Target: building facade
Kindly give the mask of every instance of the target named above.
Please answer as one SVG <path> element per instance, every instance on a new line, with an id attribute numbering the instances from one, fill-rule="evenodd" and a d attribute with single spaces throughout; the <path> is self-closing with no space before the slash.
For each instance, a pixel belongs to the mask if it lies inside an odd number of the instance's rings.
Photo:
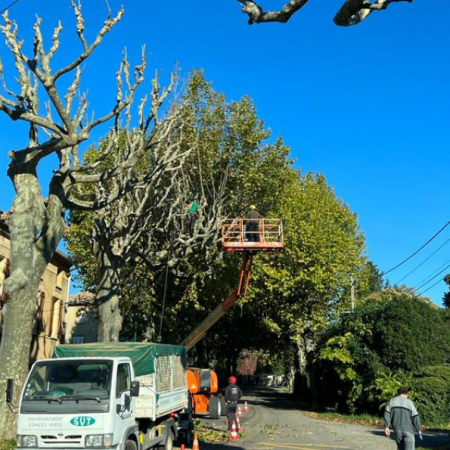
<path id="1" fill-rule="evenodd" d="M 30 358 L 32 362 L 38 359 L 48 358 L 52 356 L 54 346 L 64 342 L 65 329 L 64 324 L 64 316 L 69 294 L 71 261 L 63 252 L 56 251 L 41 280 L 39 290 L 36 294 L 38 306 L 33 334 Z M 3 320 L 2 311 L 8 300 L 3 290 L 3 282 L 9 275 L 9 265 L 10 245 L 8 229 L 4 222 L 0 220 L 0 324 Z"/>
<path id="2" fill-rule="evenodd" d="M 65 309 L 65 343 L 70 344 L 79 344 L 97 342 L 98 334 L 98 320 L 95 308 L 93 308 L 95 301 L 95 296 L 93 293 L 85 292 L 80 292 L 69 297 L 69 300 Z"/>

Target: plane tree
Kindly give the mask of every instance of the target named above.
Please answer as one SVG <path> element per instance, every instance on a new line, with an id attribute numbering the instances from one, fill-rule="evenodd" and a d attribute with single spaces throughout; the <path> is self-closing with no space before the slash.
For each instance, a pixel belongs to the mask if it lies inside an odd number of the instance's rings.
<path id="1" fill-rule="evenodd" d="M 139 302 L 146 289 L 151 287 L 138 280 L 145 273 L 146 280 L 154 280 L 156 272 L 162 273 L 167 266 L 173 272 L 181 273 L 188 257 L 201 251 L 206 259 L 211 252 L 206 251 L 218 241 L 223 202 L 223 182 L 216 186 L 203 178 L 202 172 L 187 171 L 185 166 L 197 158 L 193 145 L 184 145 L 181 128 L 177 131 L 168 127 L 169 134 L 163 138 L 164 145 L 156 152 L 149 152 L 133 171 L 142 174 L 153 173 L 149 181 L 141 185 L 106 207 L 93 212 L 75 211 L 70 216 L 70 231 L 67 235 L 69 252 L 78 268 L 80 277 L 84 282 L 84 287 L 95 291 L 99 323 L 98 341 L 118 341 L 122 323 L 121 309 L 131 309 L 122 300 L 122 293 L 131 290 L 133 298 Z M 98 149 L 92 147 L 86 156 L 87 160 L 98 161 L 113 168 L 116 163 L 104 160 L 104 147 L 108 145 L 109 136 Z M 113 179 L 106 182 L 100 189 L 110 190 L 124 180 Z M 189 206 L 195 200 L 197 211 L 190 211 Z M 158 308 L 157 304 L 147 304 L 147 309 Z M 148 311 L 146 316 L 151 316 L 152 312 Z M 136 270 L 138 278 L 133 278 Z"/>
<path id="2" fill-rule="evenodd" d="M 95 229 L 94 218 L 98 213 L 72 215 L 69 249 L 79 269 L 80 279 L 84 288 L 100 294 L 100 279 L 97 275 L 99 266 L 88 241 L 99 241 L 93 233 L 104 233 L 122 217 L 130 217 L 142 240 L 131 238 L 128 227 L 123 228 L 127 252 L 134 246 L 133 255 L 125 261 L 119 254 L 114 260 L 120 261 L 122 274 L 114 284 L 120 291 L 124 320 L 121 337 L 156 340 L 173 343 L 180 342 L 201 320 L 204 315 L 222 301 L 236 288 L 237 272 L 240 266 L 239 259 L 232 255 L 223 256 L 218 241 L 221 218 L 243 216 L 251 203 L 257 204 L 261 212 L 269 213 L 271 203 L 276 200 L 291 160 L 288 156 L 289 151 L 280 138 L 271 144 L 267 141 L 270 134 L 257 114 L 253 102 L 247 97 L 231 102 L 221 93 L 214 90 L 201 71 L 195 70 L 190 74 L 177 98 L 181 107 L 182 123 L 176 134 L 184 158 L 175 172 L 169 172 L 176 181 L 168 184 L 162 178 L 161 205 L 157 207 L 149 203 L 137 214 L 107 214 L 108 220 Z M 187 227 L 188 217 L 186 205 L 195 198 L 199 204 L 191 229 Z M 113 211 L 129 200 L 125 198 L 109 208 Z M 117 254 L 118 242 L 105 239 Z M 150 220 L 155 225 L 150 231 L 143 224 Z M 139 190 L 132 195 L 144 195 Z M 155 194 L 155 201 L 161 198 Z"/>
<path id="3" fill-rule="evenodd" d="M 261 187 L 264 216 L 281 217 L 284 221 L 285 249 L 279 253 L 263 253 L 256 255 L 253 265 L 253 273 L 248 295 L 240 300 L 197 345 L 202 361 L 216 361 L 218 366 L 227 371 L 235 369 L 238 356 L 245 349 L 283 357 L 286 372 L 297 380 L 296 388 L 302 386 L 302 392 L 313 396 L 315 391 L 306 389 L 307 384 L 314 388 L 315 364 L 314 360 L 318 339 L 342 308 L 350 309 L 349 289 L 352 275 L 358 280 L 358 289 L 365 290 L 372 272 L 366 268 L 364 237 L 359 228 L 356 216 L 336 194 L 323 175 L 301 174 L 287 164 L 283 166 L 274 162 L 283 158 L 273 149 L 259 184 L 270 187 L 271 196 Z M 226 285 L 230 292 L 235 287 L 240 263 L 234 255 L 227 255 L 221 264 L 229 265 L 215 271 L 211 281 L 207 280 L 193 292 L 206 299 L 216 299 L 206 310 L 210 310 L 224 299 Z M 204 310 L 197 310 L 197 315 L 207 315 Z M 192 312 L 183 316 L 191 317 Z"/>
<path id="4" fill-rule="evenodd" d="M 7 379 L 14 379 L 14 405 L 18 404 L 18 396 L 28 368 L 32 329 L 37 306 L 39 284 L 45 269 L 66 231 L 67 210 L 97 210 L 106 207 L 138 186 L 147 183 L 155 173 L 149 172 L 138 178 L 131 176 L 135 164 L 149 151 L 156 152 L 166 146 L 163 138 L 178 126 L 179 111 L 174 110 L 162 121 L 154 120 L 163 100 L 159 89 L 153 89 L 151 106 L 145 96 L 139 101 L 136 93 L 145 80 L 146 59 L 144 52 L 141 60 L 133 69 L 124 54 L 119 69 L 115 75 L 118 86 L 109 111 L 98 118 L 90 113 L 87 91 L 83 92 L 82 68 L 108 34 L 120 21 L 124 13 L 122 9 L 115 15 L 109 13 L 91 42 L 86 38 L 84 21 L 80 5 L 72 1 L 71 5 L 76 19 L 76 29 L 80 50 L 68 63 L 61 63 L 59 56 L 63 26 L 59 22 L 54 30 L 50 46 L 46 47 L 43 36 L 41 19 L 37 18 L 34 28 L 34 43 L 27 52 L 16 23 L 5 12 L 0 30 L 5 39 L 8 52 L 4 56 L 0 69 L 3 80 L 0 96 L 0 111 L 7 120 L 27 124 L 29 128 L 29 142 L 22 148 L 9 152 L 10 163 L 7 172 L 16 192 L 12 206 L 4 216 L 10 231 L 10 275 L 2 285 L 7 296 L 0 353 L 0 439 L 14 435 L 15 413 L 5 400 Z M 89 164 L 83 161 L 83 146 L 102 125 L 110 125 L 108 146 L 105 152 L 118 152 L 120 135 L 124 133 L 126 137 L 122 157 L 109 170 L 103 170 L 98 163 Z M 87 184 L 100 185 L 108 179 L 118 180 L 113 189 L 100 191 L 96 196 L 87 196 L 81 187 Z M 56 161 L 48 186 L 44 188 L 37 169 L 45 161 L 49 164 Z M 132 106 L 135 102 L 138 113 L 136 120 L 132 120 Z M 63 59 L 69 58 L 69 51 Z"/>
<path id="5" fill-rule="evenodd" d="M 203 170 L 207 167 L 213 168 L 213 176 L 220 181 L 222 172 L 227 172 L 226 184 L 224 190 L 226 200 L 223 207 L 224 217 L 244 217 L 250 205 L 255 204 L 262 215 L 269 216 L 274 210 L 273 205 L 277 202 L 292 161 L 289 156 L 289 150 L 281 138 L 273 139 L 263 120 L 259 118 L 252 100 L 245 96 L 237 101 L 228 101 L 223 93 L 217 92 L 205 78 L 201 71 L 194 71 L 189 78 L 183 100 L 187 108 L 191 109 L 190 117 L 193 121 L 188 127 L 197 131 L 196 137 L 201 160 L 204 165 Z M 209 312 L 226 299 L 237 286 L 241 255 L 223 254 L 219 245 L 214 248 L 216 258 L 212 259 L 207 270 L 203 270 L 201 255 L 191 267 L 192 276 L 181 283 L 175 278 L 169 280 L 167 303 L 167 314 L 164 319 L 166 326 L 165 338 L 170 342 L 181 342 Z M 228 317 L 224 317 L 215 327 L 196 347 L 199 362 L 212 360 L 211 356 L 218 350 L 213 336 L 224 322 L 228 323 Z M 194 136 L 186 130 L 184 134 L 187 141 Z"/>
<path id="6" fill-rule="evenodd" d="M 365 248 L 364 237 L 358 225 L 356 216 L 336 194 L 323 175 L 310 173 L 303 175 L 293 170 L 286 180 L 277 206 L 277 214 L 284 219 L 285 249 L 277 254 L 266 254 L 258 255 L 254 270 L 254 279 L 252 283 L 251 294 L 246 301 L 245 306 L 266 325 L 269 340 L 279 343 L 295 355 L 292 369 L 299 383 L 304 383 L 303 388 L 308 384 L 312 389 L 311 393 L 314 398 L 314 350 L 319 337 L 345 298 L 352 274 L 356 274 L 363 270 L 365 259 Z"/>

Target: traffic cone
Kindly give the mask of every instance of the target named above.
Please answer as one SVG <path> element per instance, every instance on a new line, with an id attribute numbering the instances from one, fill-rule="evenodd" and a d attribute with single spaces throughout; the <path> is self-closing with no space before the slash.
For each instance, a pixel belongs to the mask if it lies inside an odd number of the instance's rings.
<path id="1" fill-rule="evenodd" d="M 230 438 L 230 441 L 239 441 L 239 436 L 236 429 L 236 422 L 234 421 L 233 420 L 232 427 Z"/>
<path id="2" fill-rule="evenodd" d="M 195 432 L 194 437 L 193 443 L 192 447 L 192 450 L 200 450 L 199 445 L 198 436 Z"/>
<path id="3" fill-rule="evenodd" d="M 242 430 L 239 419 L 237 416 L 237 431 L 239 434 L 243 431 Z"/>
<path id="4" fill-rule="evenodd" d="M 245 401 L 244 408 L 244 413 L 248 413 L 249 411 L 247 401 Z"/>
<path id="5" fill-rule="evenodd" d="M 238 418 L 242 417 L 242 413 L 241 408 L 242 407 L 238 406 L 237 417 L 240 417 Z"/>

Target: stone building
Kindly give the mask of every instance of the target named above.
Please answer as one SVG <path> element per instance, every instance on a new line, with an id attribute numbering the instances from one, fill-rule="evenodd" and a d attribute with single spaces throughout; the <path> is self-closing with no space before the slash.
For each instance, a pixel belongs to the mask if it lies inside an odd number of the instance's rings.
<path id="1" fill-rule="evenodd" d="M 65 342 L 69 344 L 77 344 L 97 342 L 98 334 L 98 319 L 94 308 L 92 308 L 95 301 L 95 296 L 93 293 L 85 292 L 80 292 L 69 297 L 69 300 L 65 309 Z"/>
<path id="2" fill-rule="evenodd" d="M 71 261 L 62 251 L 56 251 L 41 280 L 39 291 L 36 293 L 38 301 L 38 307 L 34 329 L 31 351 L 31 361 L 44 358 L 51 357 L 55 345 L 64 342 L 64 316 L 65 310 L 68 300 L 70 281 L 70 273 Z M 1 312 L 7 303 L 7 297 L 3 291 L 3 281 L 9 274 L 9 263 L 10 245 L 8 229 L 4 221 L 0 220 L 0 324 L 3 320 Z"/>

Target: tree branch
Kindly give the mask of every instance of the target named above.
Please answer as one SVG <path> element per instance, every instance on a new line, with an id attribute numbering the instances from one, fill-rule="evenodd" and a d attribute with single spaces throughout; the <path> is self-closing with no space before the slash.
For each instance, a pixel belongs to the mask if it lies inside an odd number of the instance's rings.
<path id="1" fill-rule="evenodd" d="M 247 23 L 251 24 L 255 23 L 278 22 L 285 23 L 310 0 L 292 0 L 287 3 L 278 11 L 263 11 L 262 7 L 252 0 L 238 0 L 242 5 L 242 12 L 248 15 L 249 19 Z"/>
<path id="2" fill-rule="evenodd" d="M 83 22 L 79 19 L 80 10 L 72 0 L 71 2 L 72 6 L 74 9 L 77 19 L 77 32 L 83 43 L 84 48 L 84 52 L 74 61 L 72 63 L 61 69 L 55 74 L 54 79 L 55 81 L 61 76 L 71 71 L 78 66 L 92 54 L 95 49 L 99 46 L 103 39 L 104 35 L 111 31 L 114 26 L 120 21 L 123 16 L 124 12 L 123 8 L 120 9 L 116 17 L 111 18 L 111 16 L 109 15 L 93 43 L 88 47 L 84 40 L 82 38 L 83 34 Z"/>
<path id="3" fill-rule="evenodd" d="M 405 1 L 410 3 L 414 0 L 377 0 L 373 2 L 369 0 L 346 0 L 344 4 L 334 18 L 334 24 L 341 26 L 349 26 L 358 24 L 375 11 L 386 10 L 390 3 Z M 249 19 L 248 22 L 250 25 L 254 23 L 259 23 L 276 22 L 285 23 L 309 1 L 307 0 L 292 0 L 287 3 L 278 11 L 265 11 L 258 3 L 253 0 L 237 0 L 242 6 L 242 12 L 248 15 Z"/>
<path id="4" fill-rule="evenodd" d="M 347 0 L 338 12 L 333 20 L 336 25 L 343 26 L 350 26 L 357 25 L 369 16 L 373 12 L 387 9 L 390 4 L 396 2 L 405 2 L 412 3 L 413 0 L 378 0 L 371 2 L 368 0 Z"/>

